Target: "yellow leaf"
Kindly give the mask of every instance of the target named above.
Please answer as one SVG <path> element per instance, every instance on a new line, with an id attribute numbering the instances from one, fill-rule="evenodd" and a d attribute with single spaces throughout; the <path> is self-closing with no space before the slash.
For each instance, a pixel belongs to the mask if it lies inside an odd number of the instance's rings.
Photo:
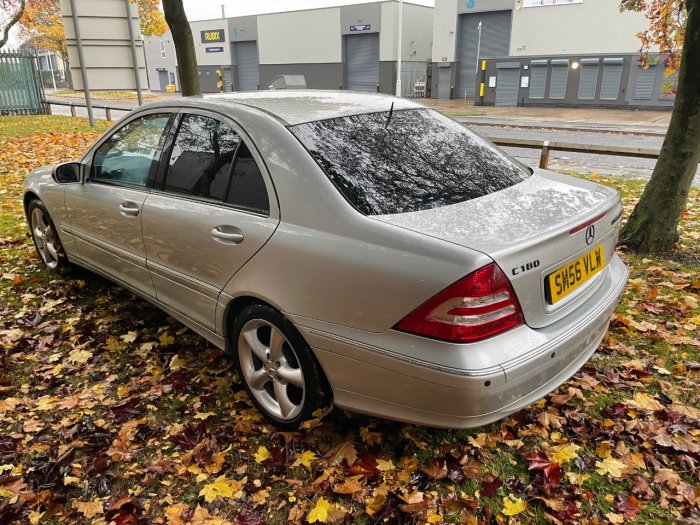
<path id="1" fill-rule="evenodd" d="M 79 364 L 83 364 L 87 362 L 92 356 L 91 352 L 87 350 L 83 350 L 76 348 L 69 353 L 68 360 Z"/>
<path id="2" fill-rule="evenodd" d="M 82 502 L 78 501 L 74 502 L 74 508 L 88 519 L 92 518 L 98 514 L 103 514 L 103 505 L 101 501 L 95 500 L 97 501 L 86 502 Z"/>
<path id="3" fill-rule="evenodd" d="M 630 468 L 624 463 L 616 459 L 612 458 L 606 458 L 602 461 L 596 461 L 596 471 L 601 475 L 608 475 L 614 478 L 621 478 Z"/>
<path id="4" fill-rule="evenodd" d="M 429 509 L 426 521 L 430 524 L 436 524 L 441 523 L 443 522 L 443 518 L 432 509 Z"/>
<path id="5" fill-rule="evenodd" d="M 361 427 L 360 431 L 360 435 L 363 441 L 364 442 L 370 445 L 377 445 L 381 443 L 382 437 L 381 433 L 377 432 L 370 431 L 367 427 Z"/>
<path id="6" fill-rule="evenodd" d="M 311 463 L 317 459 L 317 455 L 311 451 L 304 451 L 296 457 L 294 461 L 291 466 L 293 467 L 302 465 L 310 471 L 311 471 Z"/>
<path id="7" fill-rule="evenodd" d="M 209 412 L 203 413 L 199 412 L 194 415 L 194 419 L 206 420 L 208 418 L 216 415 L 217 414 L 213 412 Z"/>
<path id="8" fill-rule="evenodd" d="M 377 466 L 378 470 L 383 471 L 387 471 L 396 469 L 392 461 L 390 460 L 377 459 Z"/>
<path id="9" fill-rule="evenodd" d="M 371 498 L 366 498 L 365 501 L 366 508 L 365 509 L 366 513 L 370 516 L 372 516 L 383 509 L 386 499 L 386 494 L 380 493 L 375 496 Z"/>
<path id="10" fill-rule="evenodd" d="M 128 333 L 121 336 L 119 337 L 126 343 L 133 343 L 136 339 L 138 335 L 137 332 L 133 331 L 129 331 Z"/>
<path id="11" fill-rule="evenodd" d="M 161 346 L 168 346 L 174 344 L 175 340 L 175 338 L 167 333 L 162 333 L 159 339 Z"/>
<path id="12" fill-rule="evenodd" d="M 205 485 L 200 491 L 199 496 L 204 496 L 206 502 L 209 503 L 213 502 L 217 497 L 228 498 L 234 497 L 234 494 L 240 491 L 240 484 L 235 480 L 227 478 L 223 475 L 216 478 L 215 482 Z"/>
<path id="13" fill-rule="evenodd" d="M 259 446 L 257 451 L 254 457 L 256 462 L 257 463 L 261 463 L 270 458 L 271 458 L 271 454 L 265 446 Z"/>
<path id="14" fill-rule="evenodd" d="M 169 366 L 171 371 L 177 371 L 183 368 L 186 368 L 187 362 L 185 359 L 181 359 L 179 355 L 174 355 L 170 362 Z"/>
<path id="15" fill-rule="evenodd" d="M 64 478 L 63 482 L 65 486 L 71 486 L 71 485 L 79 487 L 83 487 L 83 483 L 80 480 L 80 478 L 71 476 L 64 476 Z"/>
<path id="16" fill-rule="evenodd" d="M 330 504 L 322 496 L 316 503 L 315 507 L 310 511 L 307 517 L 307 522 L 312 523 L 317 522 L 326 523 L 328 518 L 328 511 L 330 508 Z"/>
<path id="17" fill-rule="evenodd" d="M 610 512 L 605 514 L 606 518 L 608 519 L 610 523 L 615 524 L 621 524 L 625 523 L 625 518 L 623 514 L 613 513 L 614 512 Z"/>
<path id="18" fill-rule="evenodd" d="M 521 499 L 510 495 L 503 498 L 503 508 L 502 513 L 507 516 L 514 516 L 521 513 L 525 511 L 528 505 Z"/>
<path id="19" fill-rule="evenodd" d="M 569 461 L 578 457 L 578 451 L 581 447 L 570 442 L 569 444 L 557 445 L 551 448 L 551 452 L 548 455 L 551 461 L 560 465 L 563 465 Z"/>
<path id="20" fill-rule="evenodd" d="M 642 409 L 653 411 L 660 410 L 663 408 L 663 405 L 648 394 L 641 392 L 637 392 L 631 401 L 627 403 Z"/>

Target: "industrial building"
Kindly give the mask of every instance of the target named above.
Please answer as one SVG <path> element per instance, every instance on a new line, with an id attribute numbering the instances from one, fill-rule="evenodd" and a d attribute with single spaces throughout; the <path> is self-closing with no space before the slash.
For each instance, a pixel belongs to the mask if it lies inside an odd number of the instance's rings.
<path id="1" fill-rule="evenodd" d="M 654 57 L 650 68 L 644 70 L 639 63 L 639 41 L 636 34 L 647 26 L 648 22 L 641 13 L 619 12 L 618 3 L 608 0 L 435 0 L 431 96 L 444 99 L 459 98 L 474 100 L 477 104 L 513 106 L 517 105 L 623 107 L 665 108 L 673 105 L 673 96 L 668 94 L 670 81 L 664 77 L 665 66 L 662 58 Z"/>
<path id="2" fill-rule="evenodd" d="M 203 93 L 219 91 L 217 71 L 223 71 L 223 91 L 245 91 L 265 89 L 280 75 L 303 75 L 307 87 L 313 89 L 348 89 L 362 91 L 394 93 L 397 77 L 399 3 L 394 0 L 361 4 L 191 22 Z M 404 2 L 402 31 L 402 84 L 407 95 L 424 95 L 429 63 L 432 53 L 433 23 L 433 8 Z M 168 33 L 161 38 L 147 38 L 145 42 L 150 89 L 159 90 L 176 65 Z"/>

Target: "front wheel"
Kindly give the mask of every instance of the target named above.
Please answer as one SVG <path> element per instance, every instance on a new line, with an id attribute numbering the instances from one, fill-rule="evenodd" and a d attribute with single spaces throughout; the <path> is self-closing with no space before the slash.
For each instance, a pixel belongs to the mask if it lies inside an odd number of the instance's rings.
<path id="1" fill-rule="evenodd" d="M 236 365 L 239 376 L 252 400 L 261 413 L 279 427 L 285 429 L 295 429 L 321 405 L 325 397 L 325 378 L 310 349 L 296 329 L 278 312 L 268 306 L 254 305 L 244 308 L 234 321 L 233 338 Z"/>
<path id="2" fill-rule="evenodd" d="M 37 251 L 42 261 L 49 270 L 56 272 L 68 264 L 61 243 L 54 225 L 47 210 L 41 201 L 36 199 L 30 202 L 28 209 L 28 214 L 32 237 Z"/>

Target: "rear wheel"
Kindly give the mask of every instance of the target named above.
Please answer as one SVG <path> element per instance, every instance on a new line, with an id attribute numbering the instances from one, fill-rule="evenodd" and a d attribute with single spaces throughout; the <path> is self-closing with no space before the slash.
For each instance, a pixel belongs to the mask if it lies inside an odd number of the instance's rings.
<path id="1" fill-rule="evenodd" d="M 49 270 L 57 272 L 67 265 L 67 260 L 58 234 L 48 212 L 43 204 L 40 200 L 34 200 L 30 202 L 28 209 L 28 216 L 33 240 L 37 251 L 42 261 Z"/>
<path id="2" fill-rule="evenodd" d="M 244 308 L 236 318 L 232 335 L 238 374 L 253 402 L 260 411 L 278 427 L 286 429 L 297 429 L 300 423 L 309 418 L 314 410 L 321 405 L 325 397 L 325 379 L 307 344 L 292 324 L 278 312 L 268 306 L 253 305 Z"/>

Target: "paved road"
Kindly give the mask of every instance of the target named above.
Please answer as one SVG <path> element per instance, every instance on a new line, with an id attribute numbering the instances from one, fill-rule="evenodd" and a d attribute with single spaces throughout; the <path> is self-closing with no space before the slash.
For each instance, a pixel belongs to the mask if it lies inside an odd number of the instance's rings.
<path id="1" fill-rule="evenodd" d="M 564 141 L 583 144 L 624 146 L 646 148 L 661 148 L 663 136 L 638 135 L 627 133 L 610 133 L 537 129 L 520 129 L 516 127 L 484 126 L 480 125 L 470 128 L 484 136 L 502 138 L 516 138 L 536 140 Z M 549 168 L 557 171 L 568 170 L 582 172 L 596 172 L 601 174 L 626 177 L 650 177 L 656 161 L 652 159 L 646 159 L 579 153 L 550 151 Z M 536 166 L 539 161 L 540 151 L 535 149 L 513 148 L 503 148 L 526 164 Z M 700 166 L 692 186 L 700 188 Z"/>

